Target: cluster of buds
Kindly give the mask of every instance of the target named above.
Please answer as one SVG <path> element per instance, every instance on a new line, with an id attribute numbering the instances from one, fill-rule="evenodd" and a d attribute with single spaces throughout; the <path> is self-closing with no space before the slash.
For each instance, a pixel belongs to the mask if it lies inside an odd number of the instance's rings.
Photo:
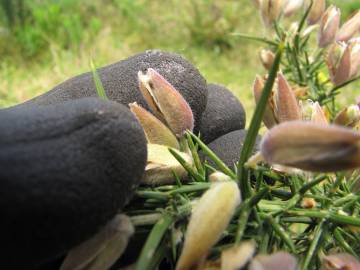
<path id="1" fill-rule="evenodd" d="M 266 106 L 263 121 L 266 127 L 270 129 L 276 125 L 284 122 L 298 120 L 310 120 L 319 123 L 327 124 L 328 122 L 325 113 L 317 101 L 314 103 L 310 102 L 305 106 L 299 103 L 296 98 L 295 92 L 290 85 L 282 73 L 278 73 L 277 79 L 274 89 Z M 253 87 L 253 91 L 256 103 L 258 103 L 264 87 L 264 79 L 257 75 Z"/>
<path id="2" fill-rule="evenodd" d="M 301 106 L 298 102 L 293 91 L 283 75 L 279 73 L 277 79 L 275 90 L 271 96 L 266 106 L 263 121 L 266 127 L 271 130 L 264 136 L 261 145 L 261 157 L 270 164 L 281 165 L 309 171 L 321 171 L 326 172 L 353 169 L 360 167 L 360 133 L 348 128 L 358 126 L 360 119 L 360 108 L 359 104 L 353 105 L 348 107 L 343 110 L 336 116 L 334 122 L 338 125 L 330 125 L 324 111 L 317 101 L 314 103 L 310 102 Z M 253 90 L 256 102 L 260 99 L 261 93 L 264 86 L 264 80 L 258 76 L 255 81 Z M 252 159 L 248 162 L 252 163 Z"/>
<path id="3" fill-rule="evenodd" d="M 190 164 L 194 163 L 191 156 L 184 152 L 180 152 L 180 147 L 179 140 L 181 140 L 187 130 L 192 131 L 194 124 L 194 120 L 192 111 L 189 105 L 177 90 L 156 71 L 150 68 L 144 75 L 141 71 L 138 74 L 140 90 L 152 112 L 146 110 L 136 103 L 129 104 L 130 109 L 136 117 L 142 126 L 148 142 L 148 159 L 143 182 L 147 184 L 158 184 L 174 181 L 173 172 L 180 178 L 184 178 L 188 173 L 167 149 L 171 148 L 184 160 Z"/>

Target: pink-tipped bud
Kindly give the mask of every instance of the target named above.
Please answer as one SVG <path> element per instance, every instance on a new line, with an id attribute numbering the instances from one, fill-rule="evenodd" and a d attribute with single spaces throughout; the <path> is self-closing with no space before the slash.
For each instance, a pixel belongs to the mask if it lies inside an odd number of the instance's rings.
<path id="1" fill-rule="evenodd" d="M 282 122 L 296 120 L 301 120 L 301 112 L 299 104 L 292 89 L 282 73 L 278 73 L 277 86 L 275 97 L 275 101 L 276 115 L 280 123 Z"/>
<path id="2" fill-rule="evenodd" d="M 183 136 L 186 130 L 192 131 L 194 124 L 194 120 L 192 111 L 189 105 L 177 90 L 163 77 L 159 73 L 150 67 L 144 75 L 141 71 L 138 74 L 140 85 L 140 89 L 149 105 L 154 112 L 156 116 L 161 115 L 157 118 L 163 119 L 176 136 L 179 137 Z"/>
<path id="3" fill-rule="evenodd" d="M 360 71 L 360 38 L 350 40 L 348 43 L 339 42 L 341 43 L 335 43 L 331 46 L 327 56 L 326 62 L 329 70 L 330 78 L 334 85 L 340 85 L 352 79 L 357 76 Z"/>
<path id="4" fill-rule="evenodd" d="M 270 70 L 273 64 L 275 57 L 274 53 L 271 50 L 267 49 L 262 49 L 260 52 L 260 59 L 262 64 L 266 70 Z"/>
<path id="5" fill-rule="evenodd" d="M 263 138 L 261 145 L 261 152 L 265 160 L 271 164 L 278 164 L 310 171 L 331 172 L 356 168 L 360 166 L 360 133 L 352 130 L 333 125 L 320 125 L 315 123 L 304 121 L 293 121 L 280 124 L 271 129 Z"/>
<path id="6" fill-rule="evenodd" d="M 288 17 L 291 16 L 303 7 L 304 3 L 304 0 L 286 0 L 283 5 L 283 12 L 284 16 Z"/>
<path id="7" fill-rule="evenodd" d="M 275 115 L 273 97 L 271 96 L 266 106 L 265 111 L 263 118 L 263 121 L 266 127 L 269 129 L 278 123 L 278 122 Z M 260 99 L 264 86 L 264 81 L 260 76 L 256 76 L 253 87 L 253 92 L 256 104 L 257 103 L 258 103 Z"/>
<path id="8" fill-rule="evenodd" d="M 281 252 L 282 251 L 269 255 L 257 255 L 251 262 L 249 266 L 249 270 L 296 270 L 297 268 L 297 261 L 295 257 L 290 254 L 286 252 Z"/>
<path id="9" fill-rule="evenodd" d="M 179 150 L 179 144 L 174 134 L 158 119 L 149 112 L 140 106 L 136 103 L 130 103 L 129 106 L 131 111 L 136 117 L 142 126 L 147 139 L 148 143 L 152 144 L 156 144 L 165 145 Z"/>
<path id="10" fill-rule="evenodd" d="M 318 23 L 323 15 L 325 11 L 326 5 L 326 1 L 324 0 L 313 0 L 312 3 L 312 5 L 308 15 L 307 20 L 308 24 L 311 25 Z M 308 8 L 311 1 L 308 1 L 309 4 L 305 7 Z"/>
<path id="11" fill-rule="evenodd" d="M 336 40 L 339 41 L 347 41 L 351 39 L 360 29 L 360 11 L 357 11 L 355 14 L 350 17 L 348 21 L 344 23 L 344 24 L 340 29 L 336 37 Z"/>
<path id="12" fill-rule="evenodd" d="M 319 32 L 318 37 L 318 45 L 321 49 L 326 47 L 335 41 L 335 37 L 338 31 L 340 23 L 340 16 L 341 14 L 340 9 L 332 5 L 325 11 L 325 12 L 321 19 Z"/>
<path id="13" fill-rule="evenodd" d="M 262 19 L 266 27 L 271 27 L 274 22 L 278 19 L 281 13 L 282 9 L 282 0 L 261 0 L 260 3 L 260 10 Z"/>
<path id="14" fill-rule="evenodd" d="M 340 253 L 338 254 L 334 254 L 322 257 L 322 262 L 324 270 L 340 269 L 353 270 L 359 270 L 360 268 L 360 263 L 356 258 L 349 254 L 344 253 Z"/>

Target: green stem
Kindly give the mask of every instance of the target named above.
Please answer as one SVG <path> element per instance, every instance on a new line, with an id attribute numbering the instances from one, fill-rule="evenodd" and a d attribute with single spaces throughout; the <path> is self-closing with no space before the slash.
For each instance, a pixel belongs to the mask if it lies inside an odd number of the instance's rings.
<path id="1" fill-rule="evenodd" d="M 315 230 L 313 239 L 311 240 L 311 244 L 309 248 L 304 261 L 302 265 L 302 270 L 308 270 L 309 268 L 310 263 L 315 255 L 316 255 L 316 251 L 319 245 L 320 240 L 323 234 L 323 230 L 324 222 L 321 222 L 317 227 Z"/>
<path id="2" fill-rule="evenodd" d="M 170 214 L 165 213 L 162 217 L 153 227 L 148 237 L 144 246 L 143 247 L 138 260 L 135 267 L 135 270 L 143 270 L 150 269 L 149 267 L 152 261 L 154 255 L 158 247 L 166 232 L 170 226 L 173 222 L 173 218 Z"/>

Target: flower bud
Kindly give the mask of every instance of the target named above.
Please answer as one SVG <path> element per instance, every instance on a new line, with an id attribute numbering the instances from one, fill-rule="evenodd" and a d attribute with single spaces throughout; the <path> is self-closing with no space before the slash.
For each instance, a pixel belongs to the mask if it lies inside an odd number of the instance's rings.
<path id="1" fill-rule="evenodd" d="M 297 268 L 297 261 L 295 257 L 286 252 L 281 252 L 282 251 L 269 255 L 257 255 L 251 262 L 249 266 L 249 270 L 296 270 Z"/>
<path id="2" fill-rule="evenodd" d="M 334 120 L 334 123 L 338 125 L 346 126 L 351 127 L 355 127 L 356 125 L 360 120 L 360 106 L 358 105 L 352 105 L 344 109 L 338 113 Z"/>
<path id="3" fill-rule="evenodd" d="M 360 70 L 360 38 L 350 40 L 347 44 L 343 43 L 336 43 L 331 46 L 328 53 L 326 61 L 328 68 L 330 76 L 331 81 L 336 85 L 340 85 L 356 77 Z"/>
<path id="4" fill-rule="evenodd" d="M 222 251 L 221 256 L 221 270 L 234 270 L 241 269 L 247 265 L 247 264 L 252 258 L 255 252 L 255 243 L 252 241 L 245 241 L 240 244 L 240 245 L 229 248 Z"/>
<path id="5" fill-rule="evenodd" d="M 263 118 L 263 121 L 266 127 L 269 129 L 278 123 L 278 122 L 275 115 L 273 98 L 271 95 L 266 106 Z M 258 103 L 260 99 L 264 86 L 264 80 L 259 76 L 257 76 L 254 82 L 253 88 L 253 92 L 256 104 L 257 103 Z"/>
<path id="6" fill-rule="evenodd" d="M 284 4 L 283 5 L 283 12 L 284 16 L 288 17 L 293 15 L 295 13 L 300 9 L 301 9 L 304 3 L 304 0 L 286 0 Z"/>
<path id="7" fill-rule="evenodd" d="M 177 137 L 182 137 L 186 130 L 192 131 L 194 124 L 193 114 L 189 105 L 177 90 L 157 72 L 150 67 L 144 75 L 141 71 L 138 73 L 139 83 L 139 87 L 146 101 L 156 116 L 161 120 L 165 121 L 165 122 Z"/>
<path id="8" fill-rule="evenodd" d="M 221 172 L 217 171 L 215 172 L 210 175 L 209 176 L 209 182 L 213 182 L 213 183 L 217 182 L 228 181 L 232 181 L 232 179 L 227 175 Z"/>
<path id="9" fill-rule="evenodd" d="M 308 24 L 311 25 L 316 24 L 321 18 L 325 11 L 326 5 L 326 1 L 324 0 L 315 0 L 313 1 L 312 2 L 312 6 L 309 12 L 307 19 Z M 308 5 L 305 7 L 307 8 L 310 6 Z M 310 3 L 311 3 L 311 1 L 307 1 Z"/>
<path id="10" fill-rule="evenodd" d="M 260 10 L 262 19 L 266 27 L 271 27 L 273 23 L 277 20 L 281 13 L 282 9 L 282 0 L 261 0 L 260 3 Z"/>
<path id="11" fill-rule="evenodd" d="M 310 171 L 327 172 L 331 172 L 352 169 L 360 167 L 360 133 L 352 130 L 333 125 L 320 125 L 315 123 L 304 121 L 290 121 L 278 125 L 273 128 L 263 137 L 260 148 L 265 161 L 271 164 L 278 164 L 292 167 Z"/>
<path id="12" fill-rule="evenodd" d="M 320 48 L 324 48 L 334 42 L 340 23 L 340 16 L 341 14 L 340 9 L 332 5 L 325 11 L 325 12 L 321 19 L 320 23 L 320 27 L 318 37 L 318 45 Z"/>
<path id="13" fill-rule="evenodd" d="M 336 40 L 339 41 L 347 41 L 351 39 L 355 34 L 357 32 L 360 30 L 360 11 L 357 11 L 354 15 L 350 17 L 348 21 L 344 23 L 344 24 L 340 29 L 336 37 Z"/>
<path id="14" fill-rule="evenodd" d="M 328 124 L 328 121 L 324 111 L 323 110 L 318 102 L 315 102 L 312 107 L 312 110 L 311 121 L 320 124 Z"/>
<path id="15" fill-rule="evenodd" d="M 240 193 L 238 186 L 234 181 L 213 183 L 210 189 L 203 194 L 193 211 L 187 228 L 183 250 L 176 266 L 176 270 L 182 270 L 191 269 L 197 265 L 207 254 L 210 248 L 217 242 L 228 225 L 233 215 L 236 208 L 240 203 L 241 200 Z"/>
<path id="16" fill-rule="evenodd" d="M 136 102 L 129 105 L 131 111 L 136 117 L 140 123 L 143 128 L 145 135 L 147 139 L 148 143 L 153 144 L 167 145 L 168 146 L 179 150 L 179 144 L 174 134 L 159 120 L 149 112 L 140 106 Z"/>
<path id="17" fill-rule="evenodd" d="M 336 254 L 325 256 L 322 258 L 322 262 L 324 270 L 342 269 L 351 270 L 356 270 L 360 269 L 360 263 L 356 258 L 351 255 L 344 253 L 338 253 L 340 254 Z"/>
<path id="18" fill-rule="evenodd" d="M 260 52 L 260 59 L 262 64 L 266 70 L 270 70 L 273 64 L 275 57 L 274 53 L 271 50 L 267 49 L 262 49 Z"/>
<path id="19" fill-rule="evenodd" d="M 172 183 L 175 181 L 174 176 L 174 172 L 181 180 L 187 176 L 187 172 L 174 156 L 169 152 L 169 148 L 166 146 L 154 144 L 147 144 L 148 153 L 147 164 L 145 168 L 145 173 L 143 179 L 143 183 L 151 185 L 170 183 Z M 180 156 L 191 166 L 193 165 L 193 160 L 188 154 L 172 149 Z"/>
<path id="20" fill-rule="evenodd" d="M 280 123 L 282 122 L 296 120 L 301 120 L 301 114 L 300 107 L 294 93 L 289 84 L 282 73 L 278 73 L 277 82 L 277 88 L 275 96 L 275 102 L 276 114 L 277 118 Z"/>
<path id="21" fill-rule="evenodd" d="M 70 251 L 61 265 L 60 270 L 78 270 L 87 269 L 91 270 L 104 269 L 109 269 L 124 252 L 129 239 L 134 232 L 134 229 L 129 218 L 125 215 L 118 214 L 110 222 L 95 235 L 91 238 L 78 246 L 70 250 Z"/>

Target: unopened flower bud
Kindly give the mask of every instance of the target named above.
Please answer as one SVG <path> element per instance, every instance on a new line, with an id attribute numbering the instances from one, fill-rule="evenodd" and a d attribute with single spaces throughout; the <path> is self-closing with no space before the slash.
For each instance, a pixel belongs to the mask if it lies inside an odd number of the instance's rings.
<path id="1" fill-rule="evenodd" d="M 276 119 L 274 105 L 273 97 L 271 96 L 270 96 L 264 112 L 263 121 L 266 127 L 269 129 L 278 123 L 278 120 Z M 256 104 L 257 103 L 258 103 L 260 99 L 264 86 L 264 80 L 259 76 L 257 76 L 254 82 L 253 88 L 253 92 Z"/>
<path id="2" fill-rule="evenodd" d="M 139 87 L 147 103 L 157 117 L 166 123 L 176 136 L 180 137 L 188 130 L 192 131 L 194 124 L 193 114 L 189 105 L 181 95 L 168 81 L 152 68 L 149 68 L 144 75 L 141 71 L 138 73 Z"/>
<path id="3" fill-rule="evenodd" d="M 321 18 L 325 11 L 326 5 L 326 1 L 324 0 L 314 0 L 313 2 L 312 0 L 312 5 L 308 15 L 307 20 L 308 24 L 311 25 L 316 24 Z M 310 7 L 309 6 L 308 4 L 306 8 Z M 310 3 L 311 3 L 311 1 L 307 1 Z"/>
<path id="4" fill-rule="evenodd" d="M 179 149 L 179 144 L 174 134 L 158 119 L 149 112 L 140 106 L 136 103 L 130 103 L 129 106 L 132 112 L 136 117 L 140 123 L 143 128 L 145 135 L 149 144 L 157 144 L 166 145 L 173 148 Z"/>
<path id="5" fill-rule="evenodd" d="M 360 263 L 356 258 L 349 254 L 344 253 L 340 253 L 338 254 L 334 254 L 322 257 L 322 262 L 324 270 L 342 269 L 351 270 L 356 270 L 360 269 Z"/>
<path id="6" fill-rule="evenodd" d="M 143 183 L 150 185 L 163 184 L 168 183 L 172 183 L 175 181 L 174 176 L 174 172 L 180 179 L 184 179 L 187 175 L 187 172 L 174 156 L 170 152 L 168 147 L 163 145 L 151 144 L 147 144 L 148 153 L 147 164 L 145 168 L 145 173 L 143 179 Z M 193 165 L 193 159 L 187 154 L 173 149 L 181 158 L 191 166 Z"/>
<path id="7" fill-rule="evenodd" d="M 336 34 L 337 34 L 339 28 L 340 22 L 340 13 L 341 15 L 340 9 L 332 5 L 325 12 L 321 19 L 319 32 L 318 37 L 318 45 L 320 48 L 324 48 L 334 42 Z"/>
<path id="8" fill-rule="evenodd" d="M 355 127 L 356 125 L 360 120 L 360 106 L 358 105 L 352 105 L 344 109 L 338 113 L 334 120 L 334 123 L 338 125 L 346 126 L 351 127 Z"/>
<path id="9" fill-rule="evenodd" d="M 300 9 L 301 9 L 304 3 L 304 0 L 285 0 L 284 4 L 283 5 L 283 12 L 284 16 L 288 17 L 293 15 L 295 13 Z"/>
<path id="10" fill-rule="evenodd" d="M 277 86 L 275 97 L 275 102 L 276 114 L 277 118 L 280 123 L 282 122 L 296 120 L 301 120 L 301 113 L 299 104 L 292 89 L 282 73 L 278 73 Z"/>
<path id="11" fill-rule="evenodd" d="M 262 49 L 260 52 L 260 59 L 262 64 L 266 70 L 270 70 L 273 64 L 275 57 L 274 53 L 271 50 L 267 49 Z"/>
<path id="12" fill-rule="evenodd" d="M 209 182 L 214 182 L 212 183 L 216 182 L 227 181 L 232 181 L 232 179 L 227 175 L 221 172 L 217 171 L 218 172 L 215 172 L 210 175 L 209 176 Z"/>
<path id="13" fill-rule="evenodd" d="M 222 251 L 221 256 L 221 270 L 236 270 L 241 269 L 247 265 L 248 263 L 252 258 L 255 252 L 255 243 L 252 241 L 245 241 L 240 244 L 241 245 L 231 247 Z"/>
<path id="14" fill-rule="evenodd" d="M 297 268 L 297 261 L 295 257 L 286 252 L 281 252 L 282 251 L 269 255 L 257 255 L 251 262 L 249 266 L 249 270 L 296 270 Z"/>
<path id="15" fill-rule="evenodd" d="M 315 102 L 312 107 L 312 110 L 311 121 L 320 124 L 328 124 L 328 119 L 326 117 L 325 113 L 318 102 Z"/>
<path id="16" fill-rule="evenodd" d="M 357 11 L 354 15 L 350 17 L 348 21 L 344 23 L 344 24 L 340 29 L 336 37 L 336 40 L 339 41 L 347 41 L 351 39 L 355 34 L 357 32 L 360 30 L 360 11 Z"/>
<path id="17" fill-rule="evenodd" d="M 204 193 L 193 211 L 187 228 L 183 250 L 176 266 L 176 270 L 184 270 L 191 269 L 198 264 L 199 260 L 206 256 L 210 248 L 217 242 L 228 225 L 233 215 L 236 208 L 240 203 L 241 200 L 240 193 L 238 186 L 234 181 L 213 183 L 210 189 Z"/>
<path id="18" fill-rule="evenodd" d="M 333 125 L 320 125 L 315 123 L 304 121 L 289 121 L 276 126 L 270 130 L 263 138 L 261 144 L 261 152 L 266 162 L 273 164 L 279 164 L 309 171 L 330 172 L 353 169 L 360 167 L 360 133 L 352 130 Z"/>
<path id="19" fill-rule="evenodd" d="M 261 0 L 260 3 L 260 10 L 262 19 L 265 25 L 265 26 L 270 27 L 277 20 L 281 13 L 282 9 L 282 0 Z"/>

